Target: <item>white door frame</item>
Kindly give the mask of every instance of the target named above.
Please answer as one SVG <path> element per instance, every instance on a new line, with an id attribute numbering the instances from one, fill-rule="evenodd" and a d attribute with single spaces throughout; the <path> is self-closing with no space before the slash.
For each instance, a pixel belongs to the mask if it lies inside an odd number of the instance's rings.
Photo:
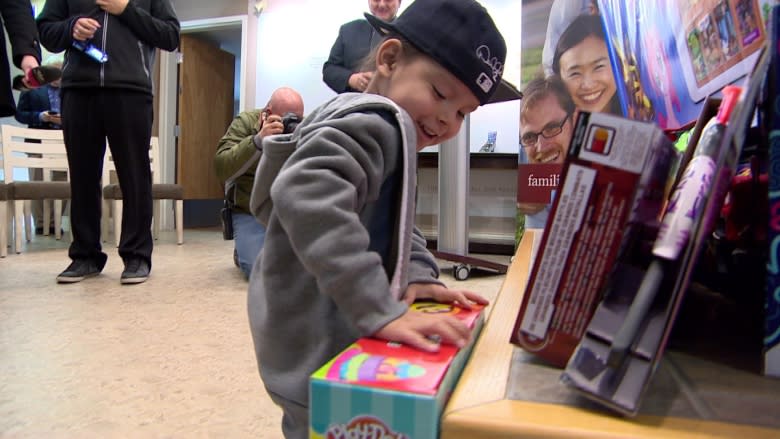
<path id="1" fill-rule="evenodd" d="M 162 174 L 160 181 L 167 183 L 175 182 L 176 168 L 175 152 L 176 122 L 176 117 L 178 77 L 177 64 L 180 59 L 180 52 L 173 52 L 161 51 L 160 61 L 160 74 L 159 107 L 157 111 Z M 189 33 L 216 30 L 227 27 L 234 27 L 238 24 L 241 28 L 241 53 L 239 79 L 239 109 L 245 109 L 247 64 L 248 15 L 237 15 L 224 17 L 184 21 L 180 23 L 181 27 L 181 33 Z M 161 225 L 164 230 L 173 230 L 173 208 L 166 208 L 161 211 Z"/>

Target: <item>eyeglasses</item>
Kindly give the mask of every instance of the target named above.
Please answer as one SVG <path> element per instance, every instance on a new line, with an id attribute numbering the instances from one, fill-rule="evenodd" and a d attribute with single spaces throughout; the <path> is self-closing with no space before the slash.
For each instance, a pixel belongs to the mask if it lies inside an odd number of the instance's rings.
<path id="1" fill-rule="evenodd" d="M 529 132 L 522 135 L 520 140 L 522 145 L 525 147 L 532 147 L 536 145 L 539 139 L 539 136 L 548 139 L 555 137 L 563 131 L 563 127 L 571 115 L 572 114 L 567 114 L 559 123 L 546 126 L 539 132 Z"/>

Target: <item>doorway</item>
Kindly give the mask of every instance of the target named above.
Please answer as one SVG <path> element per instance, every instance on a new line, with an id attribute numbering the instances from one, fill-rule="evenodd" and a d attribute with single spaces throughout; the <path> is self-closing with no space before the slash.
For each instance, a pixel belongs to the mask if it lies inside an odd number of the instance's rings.
<path id="1" fill-rule="evenodd" d="M 193 176 L 183 172 L 181 166 L 194 166 L 190 164 L 181 164 L 182 150 L 178 143 L 187 130 L 187 120 L 204 121 L 215 126 L 209 128 L 213 132 L 224 132 L 233 116 L 245 108 L 246 90 L 245 79 L 247 70 L 246 62 L 247 44 L 247 15 L 183 21 L 181 25 L 182 41 L 193 40 L 215 47 L 232 55 L 235 60 L 232 97 L 230 99 L 230 116 L 226 121 L 224 116 L 213 117 L 213 110 L 210 106 L 188 105 L 186 118 L 181 120 L 182 113 L 179 104 L 183 87 L 180 83 L 180 64 L 187 62 L 181 52 L 171 53 L 162 51 L 159 58 L 160 68 L 159 105 L 156 109 L 158 115 L 161 150 L 162 181 L 183 183 L 182 178 L 193 182 Z M 190 190 L 191 196 L 187 195 L 185 187 L 185 227 L 205 227 L 219 225 L 219 211 L 222 201 L 218 183 L 208 183 L 216 187 L 205 196 L 202 190 Z M 165 208 L 161 216 L 162 226 L 169 229 L 173 223 L 172 209 Z M 206 160 L 216 151 L 217 137 L 211 145 L 200 145 L 201 151 Z M 214 167 L 208 162 L 208 171 Z M 190 61 L 194 63 L 194 58 L 190 56 Z M 210 86 L 204 85 L 204 89 Z"/>

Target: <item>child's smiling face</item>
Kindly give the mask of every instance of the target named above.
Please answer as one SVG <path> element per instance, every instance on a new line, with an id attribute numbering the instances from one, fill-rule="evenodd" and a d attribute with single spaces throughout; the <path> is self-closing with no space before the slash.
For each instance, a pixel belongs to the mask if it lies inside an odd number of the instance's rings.
<path id="1" fill-rule="evenodd" d="M 417 150 L 440 143 L 453 137 L 459 132 L 465 116 L 479 107 L 479 100 L 458 78 L 427 56 L 418 54 L 410 56 L 384 58 L 381 53 L 377 58 L 386 60 L 378 66 L 378 71 L 383 77 L 378 93 L 390 99 L 407 111 L 414 121 L 417 133 Z M 388 40 L 391 45 L 388 50 L 400 50 L 400 40 Z"/>

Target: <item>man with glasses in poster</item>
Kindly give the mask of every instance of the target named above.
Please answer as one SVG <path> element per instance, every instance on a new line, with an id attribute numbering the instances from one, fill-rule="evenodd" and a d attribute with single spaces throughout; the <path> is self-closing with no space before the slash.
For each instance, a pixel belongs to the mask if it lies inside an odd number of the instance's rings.
<path id="1" fill-rule="evenodd" d="M 532 165 L 537 164 L 560 164 L 564 162 L 572 135 L 576 114 L 575 104 L 561 80 L 556 75 L 545 78 L 538 78 L 531 81 L 523 91 L 524 97 L 521 102 L 520 117 L 520 140 L 522 148 L 520 148 L 520 163 Z M 525 216 L 525 228 L 544 228 L 551 208 L 552 196 L 549 203 L 518 203 L 518 211 Z"/>

